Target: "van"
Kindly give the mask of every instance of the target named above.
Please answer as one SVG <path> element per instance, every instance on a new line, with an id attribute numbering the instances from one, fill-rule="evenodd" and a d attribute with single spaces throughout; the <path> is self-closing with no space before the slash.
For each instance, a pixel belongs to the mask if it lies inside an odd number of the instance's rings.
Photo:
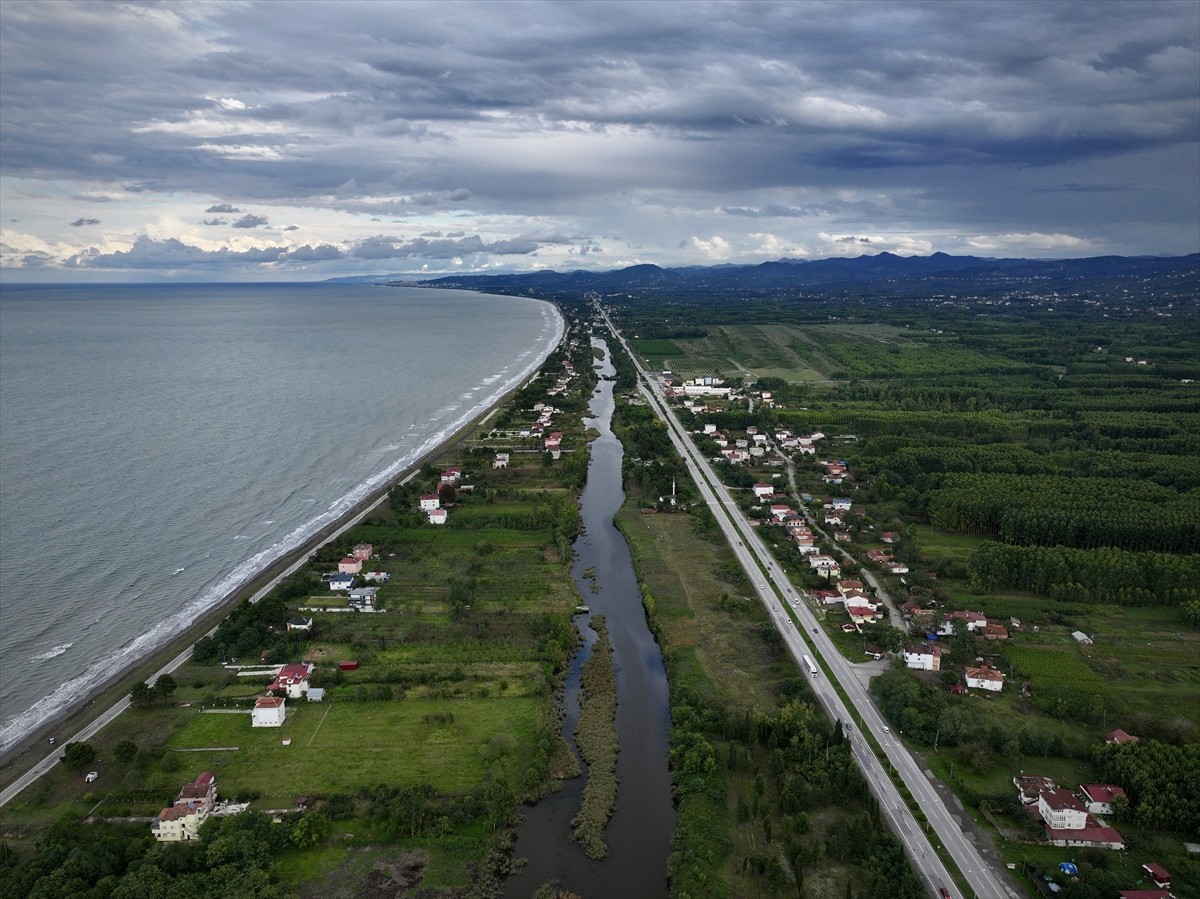
<path id="1" fill-rule="evenodd" d="M 884 733 L 886 734 L 890 734 L 890 729 L 886 724 L 883 728 Z"/>

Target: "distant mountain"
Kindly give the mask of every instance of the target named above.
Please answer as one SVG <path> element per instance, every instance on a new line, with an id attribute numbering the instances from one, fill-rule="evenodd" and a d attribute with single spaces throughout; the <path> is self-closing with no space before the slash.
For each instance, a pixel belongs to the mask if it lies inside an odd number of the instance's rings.
<path id="1" fill-rule="evenodd" d="M 726 288 L 769 290 L 778 288 L 836 290 L 857 294 L 868 291 L 897 296 L 965 291 L 990 293 L 1022 285 L 1060 291 L 1087 281 L 1167 277 L 1188 280 L 1189 274 L 1194 287 L 1200 267 L 1200 254 L 1178 257 L 1130 257 L 1108 256 L 1079 259 L 1040 260 L 949 255 L 941 252 L 926 256 L 899 256 L 886 252 L 868 256 L 814 260 L 783 259 L 751 265 L 723 265 L 708 267 L 665 268 L 648 263 L 610 271 L 553 271 L 500 275 L 455 275 L 419 281 L 424 286 L 461 288 L 503 293 L 598 291 L 604 292 Z"/>

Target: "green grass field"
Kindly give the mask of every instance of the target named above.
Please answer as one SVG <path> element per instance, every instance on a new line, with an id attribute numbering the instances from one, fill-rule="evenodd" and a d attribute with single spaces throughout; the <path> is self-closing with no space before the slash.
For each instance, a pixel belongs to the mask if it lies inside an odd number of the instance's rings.
<path id="1" fill-rule="evenodd" d="M 482 781 L 490 770 L 519 781 L 523 752 L 533 738 L 539 716 L 535 699 L 521 697 L 483 700 L 407 700 L 395 702 L 327 703 L 289 702 L 287 722 L 280 728 L 252 728 L 249 714 L 198 714 L 168 742 L 186 771 L 214 770 L 225 796 L 252 789 L 270 801 L 323 792 L 352 792 L 359 787 L 382 783 L 402 785 L 429 784 L 447 793 L 465 790 Z M 442 723 L 427 716 L 453 714 L 453 723 Z M 195 752 L 212 747 L 238 747 L 234 750 Z M 282 739 L 291 737 L 291 746 L 282 745 Z"/>

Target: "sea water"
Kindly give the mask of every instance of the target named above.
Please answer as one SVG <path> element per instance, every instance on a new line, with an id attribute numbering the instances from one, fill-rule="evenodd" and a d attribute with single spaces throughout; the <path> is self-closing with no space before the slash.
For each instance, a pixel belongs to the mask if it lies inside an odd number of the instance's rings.
<path id="1" fill-rule="evenodd" d="M 529 376 L 561 338 L 564 323 L 552 305 L 532 300 L 456 291 L 327 284 L 48 286 L 0 288 L 0 751 L 80 698 L 116 671 L 164 643 L 238 586 L 345 512 Z"/>

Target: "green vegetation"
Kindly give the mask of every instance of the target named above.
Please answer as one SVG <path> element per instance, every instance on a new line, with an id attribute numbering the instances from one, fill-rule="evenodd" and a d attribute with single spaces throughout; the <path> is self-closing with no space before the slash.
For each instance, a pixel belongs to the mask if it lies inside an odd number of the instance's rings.
<path id="1" fill-rule="evenodd" d="M 570 574 L 571 544 L 579 528 L 576 492 L 586 473 L 586 444 L 577 413 L 590 390 L 591 355 L 585 339 L 563 347 L 493 421 L 430 463 L 355 526 L 321 549 L 258 604 L 240 603 L 174 675 L 134 686 L 132 709 L 86 744 L 69 747 L 71 769 L 48 775 L 3 809 L 5 895 L 115 897 L 187 893 L 204 897 L 322 895 L 391 881 L 391 872 L 414 865 L 423 886 L 494 896 L 510 865 L 511 823 L 518 803 L 547 793 L 555 778 L 573 775 L 550 700 L 578 639 L 570 617 L 580 599 Z M 220 796 L 270 811 L 279 822 L 251 813 L 206 822 L 199 845 L 156 845 L 147 823 L 122 824 L 130 815 L 149 820 L 204 769 L 215 772 Z M 325 688 L 324 702 L 289 699 L 282 727 L 252 728 L 249 710 L 281 664 L 312 661 L 311 685 Z M 361 544 L 373 545 L 363 571 L 383 573 L 369 610 L 358 613 L 324 581 L 340 560 Z M 533 405 L 552 400 L 565 446 L 557 461 L 498 421 L 534 421 Z M 418 513 L 418 496 L 439 491 L 450 518 L 442 527 Z M 571 361 L 571 394 L 546 395 Z M 465 473 L 456 485 L 440 486 L 441 473 L 451 465 Z M 288 628 L 296 617 L 312 618 L 312 631 Z M 100 776 L 89 785 L 78 772 L 94 765 Z M 511 455 L 506 469 L 491 466 L 498 451 Z M 365 850 L 372 863 L 352 864 Z"/>
<path id="2" fill-rule="evenodd" d="M 853 437 L 822 443 L 819 458 L 846 460 L 852 480 L 839 488 L 821 483 L 824 470 L 808 457 L 795 457 L 797 488 L 819 497 L 835 492 L 855 499 L 847 548 L 867 568 L 866 549 L 886 548 L 910 568 L 904 579 L 884 577 L 889 590 L 924 610 L 926 629 L 956 608 L 979 611 L 1010 629 L 1007 642 L 986 642 L 964 632 L 943 642 L 943 674 L 891 671 L 873 682 L 886 714 L 966 803 L 980 823 L 995 831 L 1007 859 L 1044 873 L 1064 856 L 1027 843 L 1026 814 L 1013 806 L 1012 776 L 1019 770 L 1047 774 L 1063 785 L 1110 780 L 1131 792 L 1130 813 L 1118 823 L 1134 858 L 1155 858 L 1200 892 L 1200 868 L 1180 851 L 1177 835 L 1196 834 L 1189 804 L 1161 787 L 1146 789 L 1149 766 L 1105 766 L 1093 751 L 1104 732 L 1120 727 L 1163 749 L 1154 757 L 1166 768 L 1189 771 L 1200 736 L 1200 593 L 1200 457 L 1194 452 L 1200 432 L 1200 321 L 1194 292 L 1171 307 L 1148 295 L 1140 306 L 1104 290 L 1050 298 L 1025 286 L 1000 297 L 920 297 L 882 301 L 851 294 L 800 297 L 781 290 L 730 304 L 713 294 L 656 296 L 652 304 L 605 298 L 625 332 L 640 332 L 645 321 L 689 322 L 708 331 L 704 342 L 674 341 L 707 374 L 756 373 L 750 392 L 771 390 L 773 406 L 709 400 L 703 413 L 681 417 L 694 428 L 710 423 L 740 438 L 747 427 Z M 1082 877 L 1063 886 L 1062 897 L 1104 896 L 1138 884 L 1139 867 L 1098 850 L 1075 851 Z M 952 696 L 946 685 L 980 657 L 1009 676 L 1001 694 Z M 717 466 L 727 483 L 742 489 L 781 472 L 753 459 L 748 466 Z M 814 381 L 800 372 L 767 372 L 761 366 L 781 361 L 780 344 L 795 359 L 836 383 Z M 784 545 L 777 556 L 800 586 L 822 586 Z M 847 656 L 861 652 L 865 638 L 837 636 Z M 699 841 L 704 830 L 687 828 L 681 802 L 680 833 Z M 731 348 L 733 330 L 759 351 Z M 898 535 L 887 547 L 878 540 L 883 529 Z M 717 607 L 734 611 L 738 602 L 727 596 Z M 661 617 L 663 588 L 651 589 Z M 761 514 L 747 498 L 746 514 Z"/>
<path id="3" fill-rule="evenodd" d="M 598 635 L 592 647 L 592 654 L 581 668 L 581 712 L 576 735 L 580 753 L 587 765 L 587 780 L 583 793 L 580 810 L 572 822 L 573 834 L 591 858 L 603 858 L 608 852 L 602 833 L 614 809 L 618 785 L 615 772 L 619 747 L 615 725 L 617 700 L 615 673 L 612 660 L 612 647 L 603 615 L 595 615 L 589 624 Z"/>

